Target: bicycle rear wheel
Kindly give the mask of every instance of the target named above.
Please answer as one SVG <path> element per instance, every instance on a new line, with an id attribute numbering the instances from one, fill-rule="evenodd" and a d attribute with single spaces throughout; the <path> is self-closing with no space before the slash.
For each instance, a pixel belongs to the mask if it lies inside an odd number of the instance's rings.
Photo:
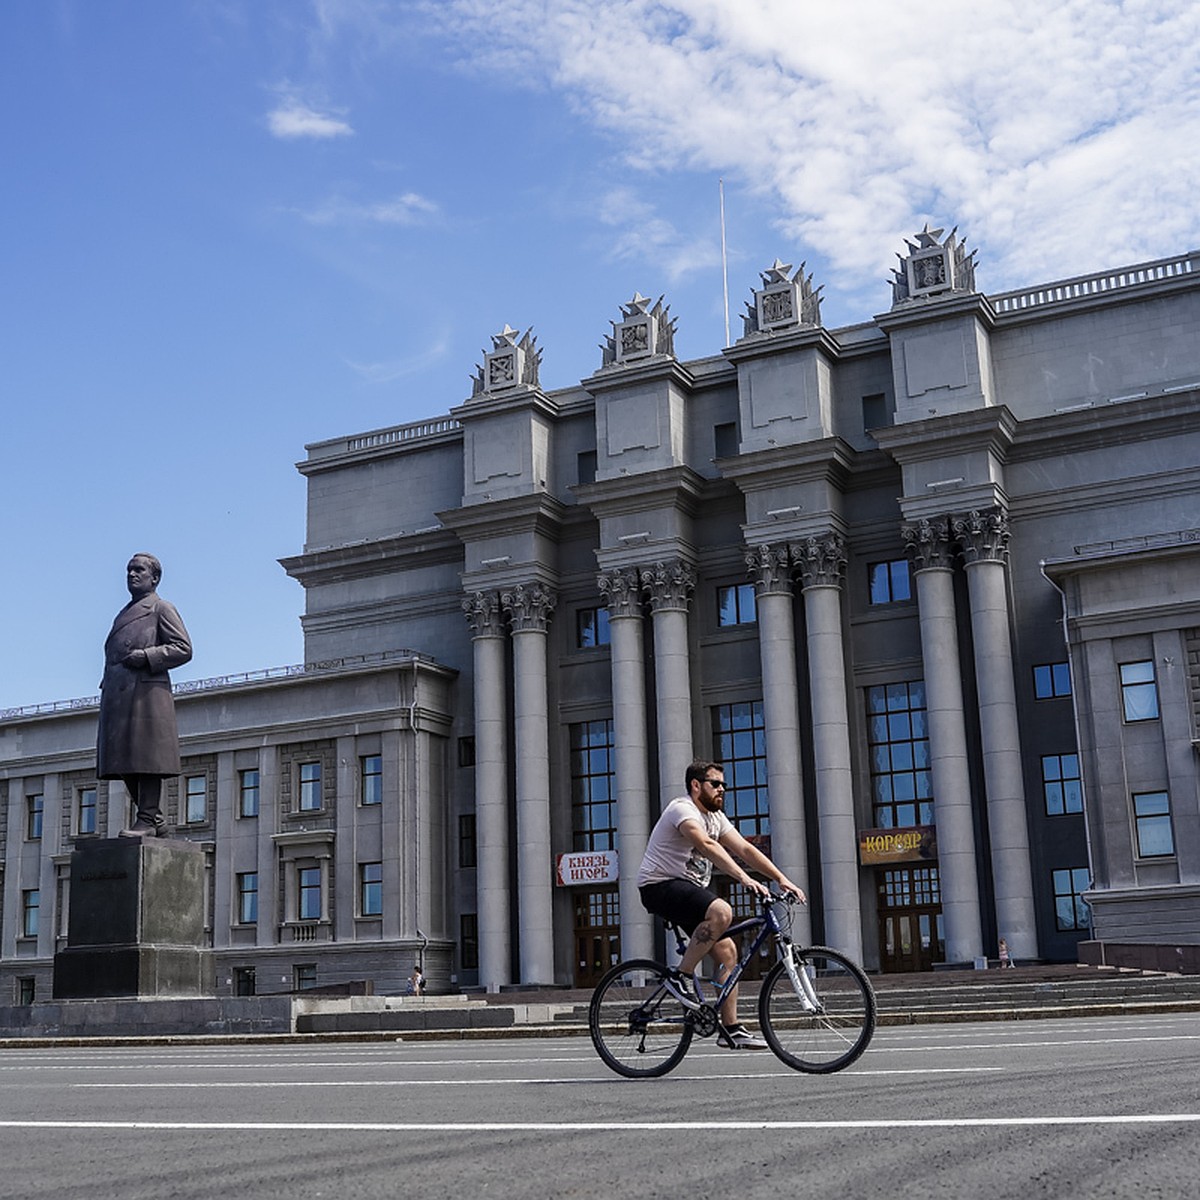
<path id="1" fill-rule="evenodd" d="M 829 1073 L 843 1069 L 857 1060 L 867 1047 L 873 1035 L 876 1017 L 875 997 L 869 981 L 860 968 L 842 954 L 823 947 L 797 948 L 788 949 L 796 974 L 789 973 L 787 961 L 780 961 L 770 972 L 760 991 L 759 1018 L 764 1037 L 777 1056 L 791 1068 L 810 1073 Z"/>
<path id="2" fill-rule="evenodd" d="M 595 1049 L 603 1061 L 616 1072 L 632 1078 L 661 1076 L 673 1069 L 684 1058 L 693 1034 L 689 1010 L 662 985 L 668 969 L 650 960 L 631 960 L 619 964 L 607 973 L 595 989 L 589 1007 L 589 1029 Z"/>

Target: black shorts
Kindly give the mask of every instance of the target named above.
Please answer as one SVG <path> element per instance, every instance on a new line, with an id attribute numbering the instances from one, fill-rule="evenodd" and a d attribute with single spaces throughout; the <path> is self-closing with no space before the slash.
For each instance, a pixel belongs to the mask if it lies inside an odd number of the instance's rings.
<path id="1" fill-rule="evenodd" d="M 678 925 L 689 936 L 703 921 L 712 902 L 719 898 L 716 893 L 689 880 L 680 878 L 644 885 L 638 889 L 644 907 L 650 912 Z"/>

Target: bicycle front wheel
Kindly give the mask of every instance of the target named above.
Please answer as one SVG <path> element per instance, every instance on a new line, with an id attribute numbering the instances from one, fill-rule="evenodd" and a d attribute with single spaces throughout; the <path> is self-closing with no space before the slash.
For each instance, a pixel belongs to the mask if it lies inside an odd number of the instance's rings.
<path id="1" fill-rule="evenodd" d="M 589 1030 L 597 1053 L 608 1066 L 620 1074 L 632 1078 L 661 1076 L 673 1069 L 684 1057 L 694 1033 L 689 1012 L 663 985 L 668 968 L 649 960 L 631 960 L 619 964 L 607 973 L 595 989 L 589 1007 Z"/>
<path id="2" fill-rule="evenodd" d="M 865 1051 L 873 1035 L 876 1017 L 875 997 L 869 981 L 861 969 L 841 953 L 822 947 L 800 948 L 792 946 L 786 951 L 795 970 L 789 972 L 787 960 L 781 960 L 770 972 L 761 989 L 759 1001 L 759 1020 L 764 1037 L 776 1055 L 791 1068 L 810 1073 L 831 1073 L 849 1066 Z"/>

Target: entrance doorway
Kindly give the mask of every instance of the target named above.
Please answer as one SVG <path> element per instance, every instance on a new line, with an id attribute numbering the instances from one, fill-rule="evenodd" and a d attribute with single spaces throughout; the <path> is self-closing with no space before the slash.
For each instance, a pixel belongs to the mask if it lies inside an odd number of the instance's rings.
<path id="1" fill-rule="evenodd" d="M 614 884 L 605 887 L 574 891 L 575 986 L 582 988 L 593 988 L 605 973 L 620 960 L 620 920 L 618 887 Z"/>
<path id="2" fill-rule="evenodd" d="M 877 870 L 880 957 L 882 971 L 887 973 L 930 971 L 934 963 L 945 960 L 938 867 L 925 865 L 918 867 L 897 866 Z"/>

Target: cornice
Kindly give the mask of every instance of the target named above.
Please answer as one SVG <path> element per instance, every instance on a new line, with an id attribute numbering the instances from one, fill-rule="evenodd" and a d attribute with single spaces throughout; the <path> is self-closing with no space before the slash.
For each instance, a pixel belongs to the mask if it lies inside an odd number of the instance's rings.
<path id="1" fill-rule="evenodd" d="M 463 542 L 500 534 L 512 533 L 523 528 L 543 528 L 554 531 L 565 521 L 568 507 L 547 492 L 536 492 L 524 495 L 466 505 L 436 513 L 437 519 Z"/>
<path id="2" fill-rule="evenodd" d="M 451 409 L 450 416 L 465 425 L 476 419 L 505 413 L 531 410 L 538 411 L 548 417 L 555 418 L 560 415 L 561 407 L 557 401 L 539 388 L 523 385 L 507 390 L 501 394 L 482 393 Z"/>
<path id="3" fill-rule="evenodd" d="M 593 375 L 581 381 L 580 386 L 595 397 L 607 392 L 650 383 L 668 382 L 690 391 L 695 387 L 695 377 L 685 365 L 675 358 L 666 356 L 657 356 L 648 360 L 640 360 L 634 364 L 603 367 Z"/>
<path id="4" fill-rule="evenodd" d="M 679 465 L 651 471 L 636 473 L 574 486 L 570 489 L 580 502 L 598 516 L 611 516 L 643 511 L 649 506 L 662 506 L 665 502 L 693 516 L 699 503 L 709 489 L 709 482 L 690 466 Z"/>
<path id="5" fill-rule="evenodd" d="M 995 326 L 997 318 L 994 308 L 986 296 L 980 292 L 970 294 L 905 301 L 899 307 L 874 317 L 875 324 L 888 334 L 920 326 L 957 319 L 966 316 L 976 316 L 988 330 Z"/>
<path id="6" fill-rule="evenodd" d="M 320 548 L 277 560 L 287 573 L 306 587 L 373 576 L 390 569 L 401 570 L 412 565 L 410 560 L 419 557 L 421 567 L 461 563 L 462 546 L 449 530 L 433 529 L 423 532 L 368 539 L 344 545 Z"/>
<path id="7" fill-rule="evenodd" d="M 789 482 L 803 482 L 826 479 L 840 485 L 846 480 L 860 454 L 843 439 L 835 435 L 815 441 L 771 447 L 717 460 L 716 465 L 723 478 L 736 482 L 742 491 Z"/>
<path id="8" fill-rule="evenodd" d="M 806 326 L 782 331 L 761 331 L 748 334 L 723 351 L 724 356 L 735 364 L 754 359 L 791 351 L 818 350 L 831 359 L 838 359 L 842 353 L 841 346 L 824 326 Z"/>
<path id="9" fill-rule="evenodd" d="M 884 427 L 873 431 L 872 435 L 882 449 L 899 462 L 906 463 L 943 457 L 949 451 L 988 445 L 1004 458 L 1014 440 L 1019 423 L 1007 406 L 997 405 Z"/>

